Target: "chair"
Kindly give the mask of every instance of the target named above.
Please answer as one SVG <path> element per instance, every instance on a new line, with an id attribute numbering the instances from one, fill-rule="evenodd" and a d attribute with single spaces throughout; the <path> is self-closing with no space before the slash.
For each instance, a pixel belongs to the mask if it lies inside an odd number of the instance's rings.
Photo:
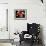
<path id="1" fill-rule="evenodd" d="M 27 34 L 31 35 L 32 37 L 28 40 L 31 42 L 32 46 L 34 42 L 38 42 L 39 44 L 39 38 L 40 28 L 40 24 L 33 23 L 31 24 L 27 23 L 27 31 L 21 31 L 23 32 L 19 35 L 20 37 L 20 45 L 22 41 L 25 41 L 24 35 Z M 27 37 L 26 41 L 28 39 Z"/>

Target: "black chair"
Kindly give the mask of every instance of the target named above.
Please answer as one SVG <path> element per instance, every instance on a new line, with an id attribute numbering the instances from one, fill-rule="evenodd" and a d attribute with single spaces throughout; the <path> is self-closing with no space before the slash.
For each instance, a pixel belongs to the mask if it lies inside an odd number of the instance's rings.
<path id="1" fill-rule="evenodd" d="M 40 24 L 33 23 L 31 24 L 27 24 L 27 29 L 30 35 L 32 35 L 32 38 L 35 38 L 33 40 L 38 42 L 39 44 L 39 38 L 40 28 Z"/>
<path id="2" fill-rule="evenodd" d="M 18 35 L 20 36 L 20 45 L 23 40 L 24 42 L 24 35 L 27 34 L 32 35 L 32 38 L 28 41 L 31 41 L 32 46 L 34 42 L 38 42 L 39 44 L 39 38 L 40 28 L 40 24 L 33 23 L 31 24 L 27 23 L 27 31 L 22 31 L 22 34 Z M 27 40 L 27 39 L 26 38 L 26 40 Z"/>

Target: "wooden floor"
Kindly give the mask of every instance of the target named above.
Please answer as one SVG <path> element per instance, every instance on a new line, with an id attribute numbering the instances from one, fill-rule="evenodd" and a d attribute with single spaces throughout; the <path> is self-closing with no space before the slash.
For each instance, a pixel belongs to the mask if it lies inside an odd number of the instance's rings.
<path id="1" fill-rule="evenodd" d="M 21 45 L 18 46 L 31 46 L 31 42 L 30 44 L 28 43 L 22 42 Z M 35 44 L 32 46 L 44 46 L 41 44 Z"/>
<path id="2" fill-rule="evenodd" d="M 13 39 L 0 39 L 0 43 L 10 43 L 14 41 Z"/>

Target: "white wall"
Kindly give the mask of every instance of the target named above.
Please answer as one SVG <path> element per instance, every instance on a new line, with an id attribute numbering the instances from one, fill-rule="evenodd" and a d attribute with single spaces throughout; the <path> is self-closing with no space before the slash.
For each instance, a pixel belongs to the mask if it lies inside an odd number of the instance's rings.
<path id="1" fill-rule="evenodd" d="M 8 3 L 8 0 L 0 0 L 0 3 Z"/>
<path id="2" fill-rule="evenodd" d="M 10 0 L 9 3 L 9 30 L 11 33 L 10 32 L 11 36 L 13 36 L 13 34 L 16 30 L 20 31 L 27 30 L 27 23 L 34 23 L 32 22 L 36 23 L 40 23 L 43 27 L 43 30 L 44 40 L 46 43 L 46 35 L 45 37 L 46 31 L 46 22 L 45 9 L 45 5 L 42 4 L 40 0 L 19 0 L 21 1 L 15 0 Z M 14 9 L 27 9 L 27 20 L 18 20 L 14 19 Z M 10 37 L 12 38 L 14 37 Z"/>

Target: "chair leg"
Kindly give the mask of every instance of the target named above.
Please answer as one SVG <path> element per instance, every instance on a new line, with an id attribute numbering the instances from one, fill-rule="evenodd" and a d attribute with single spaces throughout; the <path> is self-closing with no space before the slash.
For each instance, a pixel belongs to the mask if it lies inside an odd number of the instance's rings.
<path id="1" fill-rule="evenodd" d="M 21 42 L 20 40 L 20 44 L 21 46 Z"/>
<path id="2" fill-rule="evenodd" d="M 30 46 L 33 46 L 33 42 L 34 43 L 33 41 Z"/>
<path id="3" fill-rule="evenodd" d="M 33 46 L 34 42 L 32 38 L 31 43 L 31 45 L 29 46 Z"/>

